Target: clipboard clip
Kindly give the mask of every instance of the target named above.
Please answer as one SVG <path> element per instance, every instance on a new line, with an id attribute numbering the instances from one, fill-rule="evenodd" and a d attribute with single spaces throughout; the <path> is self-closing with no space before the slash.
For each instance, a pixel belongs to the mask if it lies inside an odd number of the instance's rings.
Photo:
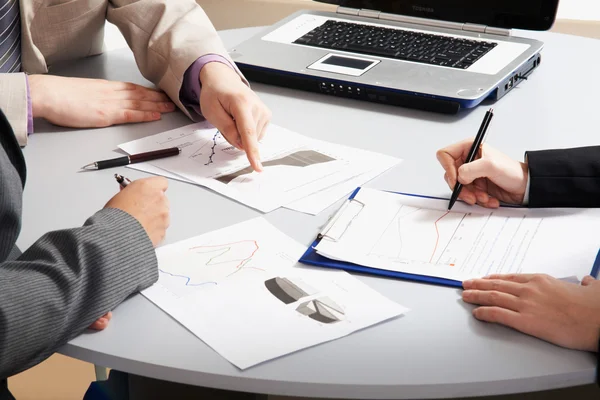
<path id="1" fill-rule="evenodd" d="M 364 203 L 354 198 L 347 199 L 337 212 L 332 216 L 317 236 L 317 241 L 326 238 L 332 241 L 337 242 L 343 235 L 346 232 L 353 221 L 360 213 L 364 209 L 365 205 Z"/>

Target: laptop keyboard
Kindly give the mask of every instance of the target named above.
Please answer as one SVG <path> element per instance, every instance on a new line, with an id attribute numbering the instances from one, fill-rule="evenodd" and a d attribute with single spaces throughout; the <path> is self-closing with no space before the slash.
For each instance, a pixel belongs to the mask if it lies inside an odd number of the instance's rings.
<path id="1" fill-rule="evenodd" d="M 339 50 L 435 65 L 464 69 L 469 67 L 495 47 L 498 43 L 478 41 L 424 33 L 330 20 L 298 39 L 293 43 L 335 50 Z"/>

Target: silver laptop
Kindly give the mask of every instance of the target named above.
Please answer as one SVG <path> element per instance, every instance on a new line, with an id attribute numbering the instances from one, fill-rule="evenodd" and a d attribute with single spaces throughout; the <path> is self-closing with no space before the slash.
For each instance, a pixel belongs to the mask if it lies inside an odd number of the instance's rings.
<path id="1" fill-rule="evenodd" d="M 299 11 L 230 50 L 230 54 L 247 78 L 254 81 L 331 95 L 446 113 L 456 113 L 460 110 L 474 107 L 486 99 L 498 100 L 527 78 L 540 65 L 543 42 L 514 35 L 511 29 L 548 30 L 554 22 L 559 0 L 318 0 L 338 5 L 337 12 Z"/>

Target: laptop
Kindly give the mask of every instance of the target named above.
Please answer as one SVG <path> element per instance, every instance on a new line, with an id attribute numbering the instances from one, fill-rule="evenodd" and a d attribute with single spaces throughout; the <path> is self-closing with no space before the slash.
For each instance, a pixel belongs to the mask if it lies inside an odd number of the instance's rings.
<path id="1" fill-rule="evenodd" d="M 514 35 L 512 29 L 549 30 L 554 23 L 559 0 L 317 0 L 339 6 L 335 12 L 299 11 L 230 50 L 230 55 L 249 80 L 291 88 L 362 100 L 451 114 L 474 107 L 486 99 L 498 100 L 524 81 L 540 66 L 543 42 Z"/>

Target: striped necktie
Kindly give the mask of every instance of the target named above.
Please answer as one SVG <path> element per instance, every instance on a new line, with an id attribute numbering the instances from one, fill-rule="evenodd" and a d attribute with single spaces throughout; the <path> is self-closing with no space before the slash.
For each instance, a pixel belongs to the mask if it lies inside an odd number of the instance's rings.
<path id="1" fill-rule="evenodd" d="M 0 73 L 19 72 L 21 68 L 20 28 L 20 23 L 19 0 L 0 0 Z"/>

